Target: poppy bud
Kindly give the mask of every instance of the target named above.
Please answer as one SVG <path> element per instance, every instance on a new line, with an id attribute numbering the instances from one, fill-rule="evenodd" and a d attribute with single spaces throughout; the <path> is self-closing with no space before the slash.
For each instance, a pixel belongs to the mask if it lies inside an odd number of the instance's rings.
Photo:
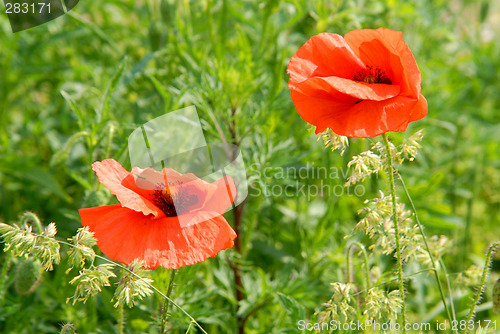
<path id="1" fill-rule="evenodd" d="M 23 260 L 17 264 L 15 271 L 15 279 L 14 286 L 17 293 L 22 294 L 28 294 L 33 292 L 37 288 L 40 283 L 41 279 L 41 265 L 38 260 L 30 259 L 23 259 Z"/>
<path id="2" fill-rule="evenodd" d="M 500 277 L 496 282 L 493 287 L 493 293 L 492 297 L 493 303 L 493 313 L 499 313 L 500 311 Z"/>

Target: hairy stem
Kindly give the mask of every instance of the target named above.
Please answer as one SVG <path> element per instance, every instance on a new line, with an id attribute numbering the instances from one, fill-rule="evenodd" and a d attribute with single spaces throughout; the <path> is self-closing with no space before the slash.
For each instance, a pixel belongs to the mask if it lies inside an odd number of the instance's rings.
<path id="1" fill-rule="evenodd" d="M 234 277 L 236 290 L 236 313 L 238 313 L 240 305 L 240 302 L 244 300 L 244 293 L 242 280 L 241 275 L 241 271 L 240 264 L 238 258 L 238 262 L 233 263 L 231 262 L 230 264 L 233 270 Z M 234 229 L 237 236 L 235 240 L 235 248 L 239 256 L 243 255 L 242 254 L 241 239 L 241 221 L 244 205 L 239 205 L 241 206 L 234 207 L 233 211 L 234 215 Z M 246 319 L 241 316 L 237 316 L 238 324 L 238 334 L 245 334 L 245 325 Z"/>
<path id="2" fill-rule="evenodd" d="M 500 242 L 496 242 L 491 244 L 488 250 L 486 257 L 485 263 L 482 274 L 480 286 L 479 287 L 474 298 L 474 303 L 466 319 L 467 325 L 471 321 L 475 314 L 475 311 L 482 293 L 485 286 L 488 273 L 493 255 L 498 247 L 500 246 Z M 463 334 L 467 334 L 469 330 L 468 325 Z"/>
<path id="3" fill-rule="evenodd" d="M 176 272 L 176 269 L 172 269 L 166 295 L 169 299 L 165 299 L 164 301 L 161 318 L 161 329 L 160 333 L 162 334 L 167 333 L 167 328 L 166 328 L 168 321 L 168 311 L 170 306 L 170 298 L 171 294 L 174 284 L 174 280 Z"/>
<path id="4" fill-rule="evenodd" d="M 124 332 L 124 308 L 123 304 L 120 304 L 118 310 L 118 321 L 117 325 L 118 329 L 118 334 L 123 334 Z"/>
<path id="5" fill-rule="evenodd" d="M 115 265 L 115 266 L 124 270 L 132 275 L 142 281 L 154 291 L 160 295 L 167 300 L 174 306 L 190 319 L 191 322 L 195 324 L 202 333 L 208 334 L 200 324 L 196 320 L 196 319 L 183 308 L 175 302 L 153 285 L 147 281 L 142 277 L 135 273 L 126 266 L 102 256 L 96 254 L 95 257 L 100 259 L 108 263 Z M 43 234 L 32 233 L 33 236 L 44 238 L 52 239 L 56 240 L 59 244 L 68 246 L 74 248 L 78 248 L 77 246 L 65 241 L 58 240 L 54 238 L 49 237 Z"/>
<path id="6" fill-rule="evenodd" d="M 398 272 L 398 283 L 402 301 L 402 325 L 403 333 L 406 333 L 406 317 L 405 290 L 403 274 L 402 253 L 401 255 L 400 236 L 399 225 L 397 209 L 397 201 L 396 194 L 394 177 L 395 171 L 393 167 L 393 162 L 391 149 L 388 137 L 384 132 L 383 137 L 387 155 L 387 164 L 390 184 L 392 200 L 393 221 L 394 225 L 395 233 L 397 266 Z"/>
<path id="7" fill-rule="evenodd" d="M 415 220 L 419 228 L 419 231 L 422 236 L 424 243 L 425 248 L 429 256 L 437 285 L 440 292 L 441 298 L 451 324 L 453 320 L 456 320 L 453 303 L 453 299 L 450 282 L 445 269 L 444 264 L 441 260 L 440 262 L 445 272 L 450 298 L 449 296 L 452 309 L 451 313 L 447 304 L 444 292 L 439 276 L 437 269 L 436 263 L 434 259 L 433 255 L 429 247 L 426 236 L 424 232 L 423 227 L 419 219 L 416 208 L 410 195 L 402 176 L 398 173 L 398 177 L 401 183 L 405 193 L 409 201 L 415 216 Z M 455 332 L 459 332 L 456 329 Z"/>

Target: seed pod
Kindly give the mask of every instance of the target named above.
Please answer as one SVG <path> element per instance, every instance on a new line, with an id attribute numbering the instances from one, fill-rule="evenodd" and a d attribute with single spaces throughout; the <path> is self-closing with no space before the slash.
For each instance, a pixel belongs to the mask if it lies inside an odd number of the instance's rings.
<path id="1" fill-rule="evenodd" d="M 500 311 L 500 277 L 496 282 L 493 287 L 493 294 L 492 298 L 493 302 L 493 312 L 495 313 L 499 313 Z"/>
<path id="2" fill-rule="evenodd" d="M 20 261 L 17 265 L 15 269 L 15 279 L 14 286 L 17 293 L 22 294 L 28 294 L 33 292 L 37 288 L 41 281 L 41 266 L 40 261 L 28 258 Z"/>

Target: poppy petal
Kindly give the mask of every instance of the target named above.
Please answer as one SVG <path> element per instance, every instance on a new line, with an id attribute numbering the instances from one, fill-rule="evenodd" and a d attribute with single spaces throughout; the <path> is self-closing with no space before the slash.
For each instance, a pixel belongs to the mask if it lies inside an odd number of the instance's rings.
<path id="1" fill-rule="evenodd" d="M 409 122 L 411 122 L 419 120 L 426 116 L 428 112 L 428 106 L 427 101 L 424 96 L 421 93 L 417 104 L 411 112 Z"/>
<path id="2" fill-rule="evenodd" d="M 145 261 L 145 267 L 152 269 L 161 266 L 168 268 L 176 268 L 201 262 L 223 250 L 233 246 L 236 235 L 223 216 L 200 213 L 196 214 L 195 223 L 185 228 L 181 228 L 176 217 L 165 217 L 161 219 L 156 219 L 118 205 L 113 205 L 79 210 L 83 226 L 89 226 L 91 231 L 95 233 L 98 247 L 111 259 L 128 264 L 137 259 Z"/>
<path id="3" fill-rule="evenodd" d="M 397 131 L 408 119 L 410 114 L 417 102 L 416 100 L 401 96 L 398 96 L 394 98 L 382 101 L 363 101 L 349 108 L 338 109 L 330 113 L 324 112 L 323 116 L 318 119 L 316 133 L 322 132 L 327 128 L 331 128 L 336 134 L 344 136 L 363 138 L 374 137 L 389 131 Z"/>
<path id="4" fill-rule="evenodd" d="M 362 70 L 366 67 L 350 48 L 343 38 L 339 35 L 330 33 L 322 33 L 310 38 L 292 57 L 287 68 L 287 73 L 290 75 L 289 88 L 292 88 L 299 83 L 309 78 L 317 76 L 322 77 L 327 77 L 334 76 L 342 78 L 352 78 L 352 74 Z"/>
<path id="5" fill-rule="evenodd" d="M 351 100 L 347 102 L 342 102 L 335 99 L 324 98 L 309 96 L 298 90 L 291 89 L 291 97 L 297 111 L 302 118 L 307 122 L 315 126 L 316 126 L 316 134 L 323 132 L 329 125 L 332 122 L 343 124 L 344 120 L 339 116 L 343 115 L 343 111 L 347 110 L 355 103 L 353 98 L 350 97 Z"/>
<path id="6" fill-rule="evenodd" d="M 347 96 L 353 97 L 355 102 L 362 100 L 368 100 L 379 101 L 388 99 L 397 96 L 400 92 L 400 88 L 398 85 L 376 84 L 370 84 L 337 77 L 314 77 L 297 85 L 297 88 L 306 94 L 311 96 L 326 97 L 333 98 L 339 99 L 341 94 Z"/>
<path id="7" fill-rule="evenodd" d="M 393 83 L 398 84 L 402 86 L 402 95 L 405 95 L 416 98 L 420 93 L 421 76 L 416 62 L 411 51 L 404 41 L 402 32 L 384 28 L 380 28 L 376 30 L 366 29 L 355 30 L 348 33 L 344 37 L 346 41 L 352 49 L 366 65 L 377 66 L 384 70 Z"/>
<path id="8" fill-rule="evenodd" d="M 216 186 L 217 188 L 213 195 L 208 199 L 203 208 L 206 211 L 211 211 L 223 214 L 234 201 L 236 197 L 237 191 L 233 180 L 230 176 L 226 176 L 222 178 L 212 183 L 212 184 Z"/>
<path id="9" fill-rule="evenodd" d="M 156 217 L 163 215 L 160 209 L 159 209 L 147 199 L 134 191 L 122 185 L 122 182 L 130 173 L 123 168 L 118 162 L 112 159 L 106 159 L 101 162 L 97 161 L 93 163 L 92 168 L 98 177 L 99 181 L 109 189 L 117 198 L 120 202 L 122 206 L 138 212 L 141 212 L 146 215 L 152 214 Z"/>
<path id="10" fill-rule="evenodd" d="M 416 105 L 415 105 L 410 113 L 410 116 L 408 121 L 401 125 L 398 129 L 394 130 L 396 132 L 401 132 L 405 131 L 410 121 L 411 122 L 416 121 L 421 119 L 427 115 L 428 107 L 427 102 L 424 96 L 420 94 L 420 97 Z"/>

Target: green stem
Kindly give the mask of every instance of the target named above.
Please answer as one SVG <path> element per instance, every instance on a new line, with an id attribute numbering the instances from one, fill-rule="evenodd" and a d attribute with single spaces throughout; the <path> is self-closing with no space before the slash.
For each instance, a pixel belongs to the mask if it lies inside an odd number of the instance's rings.
<path id="1" fill-rule="evenodd" d="M 451 287 L 448 276 L 446 275 L 447 284 L 450 296 L 450 302 L 453 310 L 451 313 L 448 307 L 441 282 L 439 276 L 437 269 L 436 263 L 433 256 L 428 244 L 426 236 L 424 232 L 423 227 L 419 219 L 416 208 L 402 177 L 399 173 L 397 174 L 414 213 L 416 222 L 418 226 L 424 242 L 425 248 L 429 256 L 434 274 L 436 282 L 437 282 L 443 304 L 446 310 L 448 318 L 451 322 L 456 319 L 455 314 L 453 303 L 453 298 L 452 294 Z M 446 274 L 446 272 L 443 261 L 440 262 Z M 455 330 L 456 334 L 459 331 Z"/>
<path id="2" fill-rule="evenodd" d="M 192 316 L 178 304 L 171 299 L 157 288 L 147 281 L 142 277 L 132 271 L 126 266 L 102 256 L 96 254 L 95 257 L 100 259 L 106 262 L 114 265 L 124 270 L 132 275 L 142 281 L 154 291 L 170 302 L 174 306 L 178 309 L 186 316 L 190 319 L 190 321 L 196 325 L 203 334 L 208 334 L 200 324 L 195 320 L 193 316 Z M 74 248 L 79 248 L 71 243 L 55 239 L 58 243 L 64 245 Z M 42 234 L 31 233 L 35 236 L 45 238 L 54 239 Z"/>
<path id="3" fill-rule="evenodd" d="M 4 286 L 7 280 L 7 276 L 9 268 L 10 268 L 11 258 L 12 257 L 10 253 L 6 253 L 4 257 L 4 261 L 0 275 L 0 307 L 2 304 L 3 300 L 6 290 Z"/>
<path id="4" fill-rule="evenodd" d="M 118 307 L 118 313 L 117 326 L 118 334 L 124 334 L 124 305 L 122 304 L 121 303 Z M 120 271 L 120 277 L 122 280 L 125 275 L 125 272 L 122 268 Z"/>
<path id="5" fill-rule="evenodd" d="M 500 242 L 496 242 L 491 244 L 488 250 L 485 263 L 482 274 L 480 287 L 479 288 L 474 299 L 474 303 L 468 315 L 466 320 L 466 324 L 469 324 L 473 317 L 480 298 L 484 289 L 492 257 L 496 249 L 500 246 Z M 468 334 L 468 325 L 464 332 L 464 334 Z"/>
<path id="6" fill-rule="evenodd" d="M 398 280 L 398 278 L 394 278 L 378 284 L 376 284 L 372 286 L 368 289 L 361 290 L 353 294 L 352 295 L 352 296 L 356 296 L 362 293 L 366 292 L 371 289 L 384 286 L 390 283 L 394 282 Z M 409 278 L 415 277 L 419 275 L 424 273 L 428 273 L 428 272 L 433 270 L 431 269 L 424 269 L 411 274 L 407 274 L 406 277 Z"/>
<path id="7" fill-rule="evenodd" d="M 27 223 L 31 223 L 35 225 L 37 232 L 37 233 L 41 234 L 45 231 L 44 230 L 43 226 L 39 218 L 35 213 L 28 211 L 29 212 L 25 212 L 21 218 L 21 223 L 23 224 Z"/>
<path id="8" fill-rule="evenodd" d="M 173 269 L 170 276 L 169 284 L 167 290 L 167 294 L 166 294 L 169 298 L 169 299 L 165 299 L 163 306 L 163 310 L 161 320 L 161 332 L 159 333 L 163 334 L 166 333 L 166 328 L 168 321 L 168 312 L 170 304 L 170 296 L 174 285 L 174 280 L 176 272 L 176 269 Z"/>
<path id="9" fill-rule="evenodd" d="M 124 332 L 124 308 L 123 304 L 120 304 L 118 310 L 118 322 L 117 327 L 118 325 L 118 334 L 123 334 Z"/>
<path id="10" fill-rule="evenodd" d="M 406 333 L 406 314 L 405 291 L 403 273 L 403 268 L 401 252 L 400 239 L 399 223 L 398 219 L 397 206 L 397 202 L 394 178 L 395 171 L 393 167 L 393 163 L 392 154 L 390 146 L 388 136 L 384 132 L 383 137 L 387 155 L 387 164 L 390 184 L 392 200 L 393 221 L 395 230 L 396 252 L 398 272 L 398 283 L 402 301 L 402 325 L 403 333 Z"/>
<path id="11" fill-rule="evenodd" d="M 446 282 L 449 295 L 450 305 L 452 318 L 455 322 L 456 320 L 456 314 L 454 306 L 454 302 L 452 290 L 450 281 L 445 264 L 441 257 L 440 259 L 439 257 L 439 263 L 442 268 L 445 275 Z M 446 308 L 446 304 L 444 304 L 445 306 Z M 455 331 L 458 332 L 458 330 Z M 443 300 L 443 295 L 442 298 Z M 449 318 L 449 313 L 448 316 Z"/>
<path id="12" fill-rule="evenodd" d="M 366 289 L 369 289 L 371 286 L 370 274 L 368 260 L 368 256 L 365 248 L 361 243 L 357 242 L 353 242 L 348 246 L 346 255 L 347 273 L 347 283 L 351 282 L 351 260 L 352 250 L 353 246 L 357 246 L 361 251 L 363 254 L 364 263 L 365 267 L 365 271 Z"/>

